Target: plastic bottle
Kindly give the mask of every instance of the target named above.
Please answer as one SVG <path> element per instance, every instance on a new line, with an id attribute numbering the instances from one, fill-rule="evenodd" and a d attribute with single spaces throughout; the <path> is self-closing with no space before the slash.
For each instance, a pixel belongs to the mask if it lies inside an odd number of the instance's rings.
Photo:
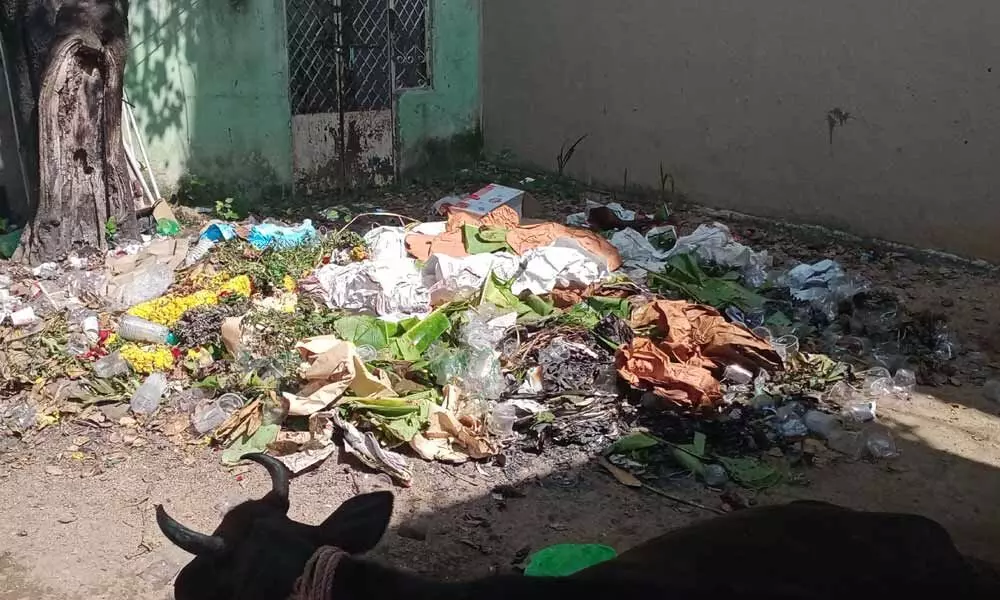
<path id="1" fill-rule="evenodd" d="M 185 258 L 185 266 L 190 266 L 196 263 L 203 258 L 213 249 L 217 242 L 207 237 L 202 237 L 196 245 L 192 248 L 189 251 Z"/>
<path id="2" fill-rule="evenodd" d="M 118 335 L 124 340 L 154 343 L 167 343 L 170 338 L 170 332 L 168 328 L 133 315 L 124 315 L 119 322 L 118 329 Z"/>
<path id="3" fill-rule="evenodd" d="M 130 405 L 133 413 L 143 415 L 149 415 L 156 411 L 159 405 L 160 400 L 166 391 L 168 386 L 168 382 L 166 376 L 161 373 L 152 373 L 142 384 L 133 395 L 130 401 Z"/>
<path id="4" fill-rule="evenodd" d="M 806 412 L 803 419 L 808 430 L 812 433 L 823 439 L 827 439 L 836 431 L 841 428 L 838 418 L 834 415 L 815 410 L 811 410 Z"/>

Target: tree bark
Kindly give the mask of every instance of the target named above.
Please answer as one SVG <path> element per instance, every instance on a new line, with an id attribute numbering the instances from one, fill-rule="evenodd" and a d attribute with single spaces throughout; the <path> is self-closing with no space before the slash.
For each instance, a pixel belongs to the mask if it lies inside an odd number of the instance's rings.
<path id="1" fill-rule="evenodd" d="M 86 246 L 106 249 L 105 223 L 114 218 L 118 233 L 133 238 L 137 232 L 133 195 L 121 134 L 123 79 L 127 50 L 127 2 L 123 0 L 63 0 L 47 18 L 26 23 L 22 40 L 28 48 L 40 46 L 39 40 L 48 40 L 45 57 L 31 65 L 31 52 L 20 52 L 29 61 L 27 81 L 38 80 L 33 131 L 26 132 L 37 138 L 37 206 L 33 220 L 26 227 L 15 259 L 33 264 L 62 258 L 73 249 Z M 39 78 L 29 76 L 40 64 L 44 65 Z M 18 97 L 25 98 L 24 90 L 19 90 Z"/>

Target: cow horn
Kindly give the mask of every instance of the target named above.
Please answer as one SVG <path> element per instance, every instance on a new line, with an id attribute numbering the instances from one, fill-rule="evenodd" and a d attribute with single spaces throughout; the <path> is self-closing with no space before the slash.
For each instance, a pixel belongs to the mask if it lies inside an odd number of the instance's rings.
<path id="1" fill-rule="evenodd" d="M 243 454 L 242 459 L 253 461 L 263 466 L 269 472 L 272 482 L 272 490 L 268 495 L 277 500 L 284 508 L 287 512 L 289 505 L 290 472 L 282 462 L 268 455 L 260 453 Z"/>
<path id="2" fill-rule="evenodd" d="M 218 554 L 225 550 L 225 542 L 221 537 L 208 535 L 197 532 L 181 524 L 168 515 L 162 505 L 156 505 L 156 520 L 161 530 L 168 539 L 176 545 L 187 552 L 196 556 Z"/>

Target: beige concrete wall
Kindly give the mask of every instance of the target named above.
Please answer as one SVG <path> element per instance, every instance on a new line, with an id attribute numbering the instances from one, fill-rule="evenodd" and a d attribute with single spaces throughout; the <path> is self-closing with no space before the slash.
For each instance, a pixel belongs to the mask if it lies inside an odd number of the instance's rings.
<path id="1" fill-rule="evenodd" d="M 704 204 L 797 221 L 831 225 L 858 233 L 1000 261 L 1000 1 L 991 0 L 484 0 L 484 121 L 486 142 L 490 151 L 512 150 L 518 157 L 554 171 L 561 142 L 589 133 L 567 170 L 578 177 L 620 185 L 627 167 L 631 182 L 656 187 L 661 161 L 693 199 Z M 855 116 L 829 138 L 826 114 L 837 107 Z"/>

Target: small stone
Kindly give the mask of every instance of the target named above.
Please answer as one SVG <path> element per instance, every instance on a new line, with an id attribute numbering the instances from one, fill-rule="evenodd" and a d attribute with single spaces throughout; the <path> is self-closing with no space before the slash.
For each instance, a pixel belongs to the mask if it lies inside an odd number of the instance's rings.
<path id="1" fill-rule="evenodd" d="M 953 307 L 955 303 L 953 299 L 951 298 L 946 298 L 941 301 L 941 305 L 944 307 Z"/>
<path id="2" fill-rule="evenodd" d="M 62 476 L 64 473 L 62 469 L 56 466 L 45 466 L 45 471 L 48 475 L 57 476 Z"/>
<path id="3" fill-rule="evenodd" d="M 100 406 L 100 410 L 106 419 L 117 422 L 122 418 L 126 416 L 129 410 L 129 404 L 112 404 L 110 405 L 104 405 Z"/>
<path id="4" fill-rule="evenodd" d="M 951 377 L 948 382 L 953 386 L 957 387 L 961 387 L 962 386 L 962 382 L 959 378 L 955 377 Z"/>
<path id="5" fill-rule="evenodd" d="M 60 516 L 56 520 L 61 524 L 69 524 L 74 522 L 77 520 L 77 516 L 73 514 L 68 513 Z"/>
<path id="6" fill-rule="evenodd" d="M 19 530 L 14 534 L 18 537 L 26 537 L 30 534 L 25 530 Z"/>
<path id="7" fill-rule="evenodd" d="M 125 416 L 118 420 L 119 425 L 126 427 L 131 427 L 137 425 L 137 420 L 131 417 Z"/>
<path id="8" fill-rule="evenodd" d="M 143 447 L 147 445 L 147 441 L 143 438 L 138 438 L 133 441 L 131 445 L 134 447 L 138 448 Z"/>

